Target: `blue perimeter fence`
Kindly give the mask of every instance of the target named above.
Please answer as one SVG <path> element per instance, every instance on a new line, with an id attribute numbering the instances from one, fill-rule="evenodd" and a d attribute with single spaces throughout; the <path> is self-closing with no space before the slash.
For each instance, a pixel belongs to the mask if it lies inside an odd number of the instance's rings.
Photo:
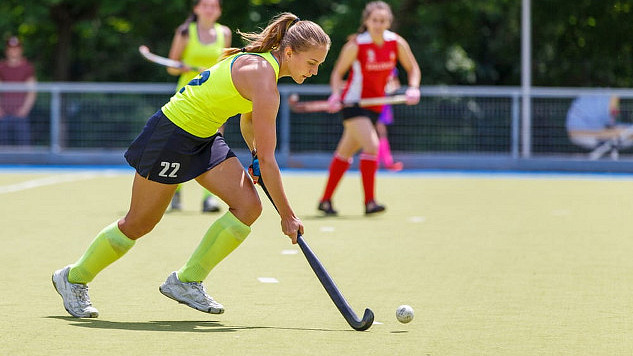
<path id="1" fill-rule="evenodd" d="M 588 151 L 572 144 L 565 129 L 566 114 L 574 98 L 582 94 L 612 94 L 621 97 L 621 123 L 633 123 L 633 89 L 581 88 L 554 88 L 534 87 L 527 91 L 517 87 L 466 86 L 426 86 L 421 88 L 421 102 L 416 106 L 394 105 L 394 123 L 387 128 L 395 159 L 403 161 L 405 168 L 420 169 L 503 170 L 556 171 L 633 172 L 633 157 L 623 150 L 616 161 L 607 155 L 600 159 L 590 159 Z M 32 90 L 37 91 L 37 100 L 30 116 L 32 143 L 28 146 L 0 146 L 0 164 L 71 165 L 110 165 L 125 164 L 123 152 L 141 130 L 147 119 L 167 101 L 175 91 L 175 84 L 151 83 L 76 83 L 53 82 L 28 85 L 17 83 L 0 83 L 0 92 L 21 92 Z M 289 95 L 298 94 L 301 101 L 328 99 L 329 87 L 325 85 L 308 85 L 280 84 L 281 105 L 278 116 L 278 162 L 284 168 L 322 169 L 327 167 L 342 132 L 342 125 L 338 114 L 293 112 L 288 103 Z M 226 126 L 224 137 L 243 162 L 249 161 L 249 153 L 241 137 L 238 118 L 230 118 Z M 530 109 L 527 117 L 521 117 L 523 96 L 529 96 Z"/>

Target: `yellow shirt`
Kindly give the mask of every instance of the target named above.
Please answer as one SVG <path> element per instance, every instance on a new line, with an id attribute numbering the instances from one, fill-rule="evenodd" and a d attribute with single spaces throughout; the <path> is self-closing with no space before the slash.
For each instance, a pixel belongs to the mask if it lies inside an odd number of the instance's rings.
<path id="1" fill-rule="evenodd" d="M 222 55 L 225 44 L 224 32 L 221 25 L 216 22 L 214 27 L 216 34 L 216 42 L 209 44 L 202 44 L 199 40 L 196 21 L 189 24 L 188 31 L 189 38 L 181 59 L 182 61 L 191 66 L 204 68 L 208 68 L 214 65 Z M 178 82 L 178 90 L 199 74 L 197 71 L 191 71 L 180 74 Z"/>
<path id="2" fill-rule="evenodd" d="M 252 111 L 252 102 L 241 96 L 235 87 L 231 75 L 231 68 L 236 58 L 243 55 L 257 55 L 262 57 L 271 64 L 275 72 L 276 79 L 279 79 L 279 64 L 270 52 L 262 53 L 251 53 L 247 52 L 233 55 L 226 58 L 207 70 L 201 73 L 188 84 L 179 90 L 162 108 L 162 112 L 176 125 L 193 135 L 200 137 L 208 137 L 214 135 L 221 126 L 231 117 L 241 113 L 247 113 Z"/>

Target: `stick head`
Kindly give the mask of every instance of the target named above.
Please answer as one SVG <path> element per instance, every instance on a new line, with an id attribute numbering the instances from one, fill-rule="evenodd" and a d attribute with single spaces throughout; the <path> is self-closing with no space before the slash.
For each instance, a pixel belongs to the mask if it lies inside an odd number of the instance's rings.
<path id="1" fill-rule="evenodd" d="M 349 324 L 353 327 L 352 328 L 358 331 L 362 331 L 366 330 L 372 326 L 373 325 L 374 317 L 374 313 L 368 308 L 366 308 L 362 319 L 360 322 L 354 322 Z"/>

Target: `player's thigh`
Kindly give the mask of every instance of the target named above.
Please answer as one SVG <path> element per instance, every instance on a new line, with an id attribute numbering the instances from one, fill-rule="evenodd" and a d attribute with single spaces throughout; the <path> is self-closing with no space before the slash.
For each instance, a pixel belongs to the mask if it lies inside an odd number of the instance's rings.
<path id="1" fill-rule="evenodd" d="M 236 157 L 231 157 L 209 170 L 195 179 L 198 183 L 229 205 L 230 211 L 241 221 L 248 225 L 252 224 L 257 218 L 261 212 L 261 202 L 250 177 Z"/>
<path id="2" fill-rule="evenodd" d="M 380 122 L 376 122 L 375 129 L 378 136 L 379 137 L 387 137 L 387 128 L 385 124 Z"/>
<path id="3" fill-rule="evenodd" d="M 345 128 L 350 134 L 353 140 L 359 143 L 365 153 L 375 154 L 377 152 L 378 142 L 378 137 L 373 124 L 369 118 L 363 117 L 353 119 L 344 121 Z"/>
<path id="4" fill-rule="evenodd" d="M 336 151 L 339 156 L 343 158 L 347 159 L 353 156 L 361 147 L 360 143 L 355 139 L 350 131 L 346 128 L 344 128 L 342 136 L 338 143 Z"/>
<path id="5" fill-rule="evenodd" d="M 134 239 L 142 236 L 153 229 L 154 226 L 159 222 L 170 202 L 177 185 L 165 184 L 152 181 L 141 176 L 136 172 L 133 183 L 131 201 L 129 211 L 123 219 L 120 226 L 122 231 L 130 238 Z"/>

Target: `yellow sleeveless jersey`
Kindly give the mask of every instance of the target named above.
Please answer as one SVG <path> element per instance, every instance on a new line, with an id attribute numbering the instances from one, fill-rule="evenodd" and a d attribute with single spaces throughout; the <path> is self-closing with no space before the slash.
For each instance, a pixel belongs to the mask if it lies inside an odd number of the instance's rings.
<path id="1" fill-rule="evenodd" d="M 162 108 L 162 112 L 176 125 L 191 134 L 200 137 L 208 137 L 213 135 L 229 118 L 238 114 L 252 112 L 252 102 L 242 97 L 234 86 L 231 75 L 231 68 L 236 58 L 243 55 L 257 55 L 262 57 L 271 64 L 275 72 L 276 79 L 279 79 L 279 64 L 270 52 L 262 53 L 251 53 L 247 52 L 233 55 L 226 58 L 207 70 L 201 73 L 176 93 Z"/>
<path id="2" fill-rule="evenodd" d="M 204 44 L 199 41 L 196 22 L 189 23 L 188 32 L 189 39 L 181 60 L 191 66 L 206 68 L 213 66 L 221 56 L 225 45 L 224 33 L 220 24 L 216 23 L 214 27 L 216 34 L 216 41 L 211 44 Z M 192 79 L 196 77 L 199 73 L 195 71 L 190 71 L 180 74 L 178 82 L 178 89 L 182 88 L 185 85 Z"/>

